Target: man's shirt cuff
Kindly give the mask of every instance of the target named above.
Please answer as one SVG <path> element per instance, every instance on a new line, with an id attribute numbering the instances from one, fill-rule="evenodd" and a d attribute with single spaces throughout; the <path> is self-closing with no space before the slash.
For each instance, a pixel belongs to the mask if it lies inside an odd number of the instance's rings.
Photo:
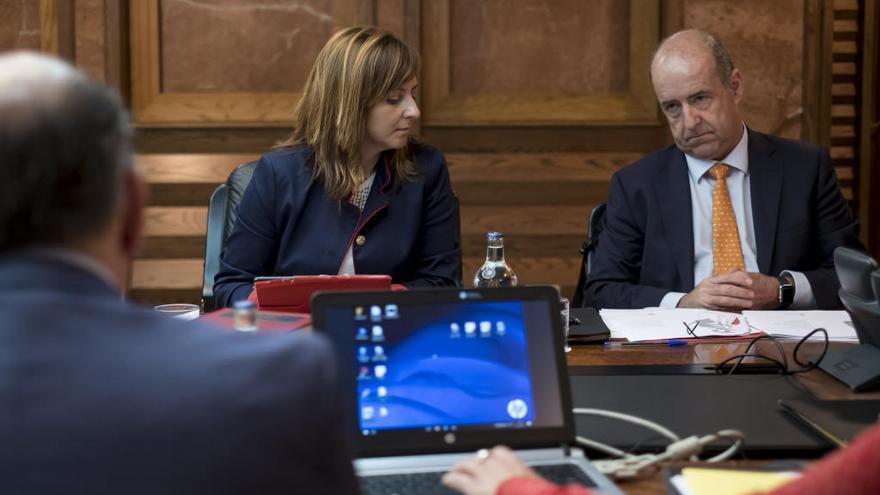
<path id="1" fill-rule="evenodd" d="M 679 302 L 687 293 L 673 292 L 669 292 L 664 296 L 659 305 L 659 307 L 664 308 L 676 308 Z"/>
<path id="2" fill-rule="evenodd" d="M 803 273 L 795 271 L 785 270 L 779 275 L 788 275 L 793 279 L 794 285 L 794 295 L 792 303 L 788 309 L 806 309 L 815 308 L 816 304 L 809 280 Z"/>

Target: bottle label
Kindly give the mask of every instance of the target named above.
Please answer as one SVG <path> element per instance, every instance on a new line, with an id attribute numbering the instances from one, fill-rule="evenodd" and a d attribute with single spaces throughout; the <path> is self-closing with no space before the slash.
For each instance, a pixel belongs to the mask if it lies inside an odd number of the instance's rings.
<path id="1" fill-rule="evenodd" d="M 494 278 L 496 274 L 494 268 L 490 267 L 483 269 L 481 275 L 483 279 L 490 280 Z"/>

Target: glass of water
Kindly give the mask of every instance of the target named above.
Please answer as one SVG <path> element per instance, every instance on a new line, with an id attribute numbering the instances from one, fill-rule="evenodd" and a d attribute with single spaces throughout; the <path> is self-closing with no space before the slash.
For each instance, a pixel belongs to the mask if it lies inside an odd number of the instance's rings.
<path id="1" fill-rule="evenodd" d="M 168 316 L 178 319 L 185 320 L 192 320 L 198 318 L 200 313 L 200 309 L 198 305 L 181 303 L 177 303 L 175 304 L 166 304 L 155 306 L 153 309 Z"/>

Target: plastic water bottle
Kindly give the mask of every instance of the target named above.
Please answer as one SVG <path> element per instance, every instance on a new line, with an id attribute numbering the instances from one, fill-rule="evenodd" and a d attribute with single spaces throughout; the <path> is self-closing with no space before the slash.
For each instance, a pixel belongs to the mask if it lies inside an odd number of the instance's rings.
<path id="1" fill-rule="evenodd" d="M 479 288 L 512 287 L 517 286 L 517 277 L 514 271 L 505 261 L 503 243 L 503 233 L 497 232 L 489 232 L 487 235 L 487 241 L 488 245 L 486 259 L 485 263 L 479 268 L 474 277 L 474 287 Z"/>

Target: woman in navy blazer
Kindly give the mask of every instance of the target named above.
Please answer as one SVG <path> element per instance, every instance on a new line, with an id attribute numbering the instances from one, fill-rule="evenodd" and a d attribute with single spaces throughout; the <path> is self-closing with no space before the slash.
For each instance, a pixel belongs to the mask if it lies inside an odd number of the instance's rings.
<path id="1" fill-rule="evenodd" d="M 214 289 L 219 306 L 227 306 L 250 295 L 255 276 L 334 274 L 389 274 L 394 282 L 410 287 L 456 285 L 460 266 L 457 211 L 444 157 L 439 150 L 413 141 L 410 134 L 420 114 L 414 98 L 419 61 L 417 53 L 389 33 L 370 27 L 353 27 L 337 32 L 319 53 L 294 116 L 294 133 L 283 146 L 262 156 L 238 207 L 236 224 L 223 251 Z"/>

